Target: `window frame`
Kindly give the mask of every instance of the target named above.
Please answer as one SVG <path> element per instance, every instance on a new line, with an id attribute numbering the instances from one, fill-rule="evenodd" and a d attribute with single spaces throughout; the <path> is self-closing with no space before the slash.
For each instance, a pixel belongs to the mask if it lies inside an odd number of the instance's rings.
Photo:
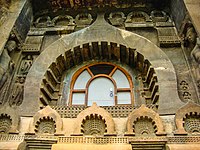
<path id="1" fill-rule="evenodd" d="M 115 64 L 107 62 L 97 62 L 99 63 L 95 63 L 84 66 L 76 71 L 73 75 L 72 78 L 70 85 L 70 90 L 69 101 L 68 105 L 71 106 L 88 106 L 88 89 L 91 82 L 95 79 L 101 77 L 107 78 L 113 83 L 114 87 L 114 106 L 125 105 L 134 105 L 134 99 L 133 90 L 134 86 L 133 85 L 132 78 L 126 70 L 119 66 Z M 121 71 L 124 74 L 128 81 L 130 88 L 117 88 L 117 85 L 115 81 L 112 77 L 115 72 L 117 69 Z M 103 65 L 101 64 L 110 65 L 114 67 L 110 73 L 109 75 L 104 74 L 100 74 L 94 75 L 90 69 L 89 68 L 89 67 L 97 65 Z M 76 81 L 81 74 L 81 73 L 85 71 L 86 69 L 87 71 L 91 77 L 88 81 L 86 85 L 85 89 L 74 89 L 74 84 L 75 86 Z M 117 93 L 119 92 L 130 92 L 130 96 L 131 104 L 118 104 Z M 73 93 L 85 93 L 85 97 L 84 104 L 73 104 Z"/>

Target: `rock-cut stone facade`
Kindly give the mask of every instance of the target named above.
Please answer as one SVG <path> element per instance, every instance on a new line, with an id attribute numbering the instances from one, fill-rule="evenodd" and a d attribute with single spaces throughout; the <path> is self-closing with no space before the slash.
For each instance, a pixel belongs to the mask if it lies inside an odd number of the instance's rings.
<path id="1" fill-rule="evenodd" d="M 199 67 L 200 61 L 200 23 L 199 10 L 200 2 L 196 0 L 192 1 L 186 0 L 153 0 L 92 0 L 10 0 L 0 0 L 0 7 L 0 142 L 0 150 L 14 149 L 19 150 L 67 150 L 103 149 L 112 150 L 116 149 L 125 150 L 153 149 L 166 150 L 200 150 L 200 71 Z"/>

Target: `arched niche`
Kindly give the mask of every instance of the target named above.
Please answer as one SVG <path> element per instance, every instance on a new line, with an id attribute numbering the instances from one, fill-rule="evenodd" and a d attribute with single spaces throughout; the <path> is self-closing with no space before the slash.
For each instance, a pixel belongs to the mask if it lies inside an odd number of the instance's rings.
<path id="1" fill-rule="evenodd" d="M 46 130 L 45 128 L 48 128 L 50 129 L 48 130 L 52 130 L 49 128 L 54 128 L 55 129 L 51 129 L 54 130 L 54 131 L 50 133 L 46 132 L 49 134 L 61 134 L 63 126 L 63 123 L 61 118 L 59 114 L 49 106 L 46 106 L 46 107 L 36 113 L 33 117 L 33 121 L 30 125 L 30 133 L 34 133 L 44 134 Z M 40 130 L 45 130 L 44 132 L 44 133 L 43 132 L 43 131 L 38 131 L 39 129 L 38 128 L 42 122 L 43 125 L 44 126 L 40 128 L 42 129 Z M 45 123 L 47 124 L 46 127 L 45 127 Z"/>
<path id="2" fill-rule="evenodd" d="M 186 126 L 183 125 L 186 123 L 187 118 L 191 118 L 192 120 L 191 119 L 192 124 L 189 126 L 191 126 L 191 130 L 195 130 L 196 127 L 198 134 L 200 133 L 199 120 L 200 122 L 200 105 L 196 104 L 193 102 L 190 101 L 182 107 L 176 112 L 175 117 L 175 121 L 177 130 L 176 130 L 175 134 L 186 134 L 190 133 L 191 134 L 196 134 L 192 132 L 194 131 L 188 132 L 190 131 L 186 131 Z M 197 117 L 192 117 L 195 116 Z M 197 120 L 197 124 L 196 122 Z M 194 119 L 195 118 L 197 119 Z"/>
<path id="3" fill-rule="evenodd" d="M 114 134 L 115 128 L 114 122 L 112 118 L 111 114 L 108 113 L 105 109 L 101 108 L 95 103 L 92 103 L 94 104 L 90 107 L 84 110 L 78 115 L 74 124 L 74 133 L 72 134 L 81 134 L 82 126 L 84 120 L 86 120 L 86 118 L 91 116 L 91 114 L 95 116 L 95 115 L 98 116 L 99 116 L 103 119 L 101 120 L 105 120 L 106 130 L 105 134 Z"/>
<path id="4" fill-rule="evenodd" d="M 0 119 L 2 122 L 0 124 L 1 124 L 0 127 L 1 132 L 3 133 L 5 131 L 3 131 L 4 129 L 8 131 L 4 133 L 18 133 L 19 131 L 18 132 L 19 128 L 19 119 L 18 110 L 12 108 L 6 107 L 4 107 L 0 109 Z"/>
<path id="5" fill-rule="evenodd" d="M 148 108 L 144 105 L 143 104 L 140 108 L 133 110 L 133 111 L 129 116 L 127 122 L 127 133 L 130 134 L 135 134 L 134 129 L 135 131 L 134 126 L 136 122 L 142 119 L 143 121 L 147 120 L 151 120 L 152 121 L 152 125 L 154 124 L 155 127 L 154 128 L 156 127 L 156 131 L 154 131 L 156 135 L 162 135 L 164 134 L 164 130 L 161 118 L 160 118 L 158 113 L 154 112 L 153 110 Z"/>
<path id="6" fill-rule="evenodd" d="M 159 114 L 174 114 L 177 109 L 183 104 L 180 100 L 178 96 L 177 89 L 177 81 L 176 77 L 175 70 L 171 62 L 164 52 L 158 47 L 147 39 L 143 37 L 133 33 L 116 28 L 108 24 L 104 19 L 104 15 L 99 15 L 94 23 L 90 26 L 86 28 L 79 31 L 65 36 L 53 43 L 44 50 L 35 61 L 30 69 L 25 82 L 24 101 L 20 107 L 22 115 L 32 115 L 36 113 L 42 105 L 40 101 L 41 89 L 41 84 L 45 74 L 48 70 L 51 65 L 55 60 L 62 61 L 62 59 L 57 59 L 66 56 L 67 63 L 72 67 L 78 63 L 86 61 L 91 58 L 92 60 L 99 56 L 95 55 L 99 52 L 102 54 L 101 59 L 105 57 L 109 60 L 111 55 L 113 59 L 119 55 L 121 59 L 120 58 L 120 62 L 126 62 L 126 53 L 121 52 L 127 48 L 135 50 L 149 61 L 154 69 L 158 79 L 159 91 Z M 106 47 L 107 43 L 116 43 L 122 50 L 118 51 L 117 49 L 109 49 Z M 79 52 L 78 48 L 87 48 L 89 44 L 96 48 L 92 49 L 92 50 Z M 84 54 L 90 54 L 91 51 L 93 52 L 92 59 L 90 56 Z M 74 56 L 81 60 L 75 59 L 77 60 L 69 59 Z M 33 106 L 28 109 L 22 109 L 29 105 Z M 100 51 L 94 51 L 100 49 Z"/>

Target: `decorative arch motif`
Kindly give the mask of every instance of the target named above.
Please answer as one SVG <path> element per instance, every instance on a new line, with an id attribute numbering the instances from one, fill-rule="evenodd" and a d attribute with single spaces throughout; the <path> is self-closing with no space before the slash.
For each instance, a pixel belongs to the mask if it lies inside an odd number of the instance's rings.
<path id="1" fill-rule="evenodd" d="M 86 25 L 84 26 L 88 25 L 92 25 L 91 24 L 93 20 L 92 15 L 88 13 L 81 13 L 79 14 L 75 17 L 75 21 L 77 25 Z"/>
<path id="2" fill-rule="evenodd" d="M 48 16 L 44 16 L 37 18 L 37 20 L 35 22 L 36 27 L 46 27 L 50 24 L 51 20 L 52 19 Z"/>
<path id="3" fill-rule="evenodd" d="M 175 133 L 178 134 L 188 134 L 186 133 L 193 134 L 200 133 L 200 105 L 198 105 L 191 101 L 189 101 L 186 105 L 182 107 L 176 112 L 175 119 L 177 129 Z"/>
<path id="4" fill-rule="evenodd" d="M 58 16 L 54 18 L 53 18 L 52 22 L 54 26 L 60 26 L 61 25 L 62 26 L 75 25 L 73 17 L 68 15 L 63 16 L 59 15 L 61 16 Z"/>
<path id="5" fill-rule="evenodd" d="M 84 125 L 87 120 L 93 119 L 97 118 L 95 119 L 99 120 L 98 122 L 98 127 L 101 127 L 101 129 L 97 129 L 92 127 L 92 128 L 89 128 L 90 133 L 92 133 L 92 129 L 93 129 L 94 133 L 101 133 L 100 136 L 103 132 L 103 131 L 107 133 L 105 134 L 114 134 L 114 131 L 115 127 L 114 122 L 112 118 L 111 114 L 108 113 L 105 109 L 101 108 L 94 103 L 92 103 L 94 104 L 90 107 L 84 110 L 78 115 L 75 123 L 74 124 L 74 134 L 80 134 L 84 132 Z"/>
<path id="6" fill-rule="evenodd" d="M 134 23 L 147 22 L 151 21 L 151 20 L 148 14 L 144 12 L 140 11 L 137 11 L 129 13 L 125 22 L 128 23 Z"/>
<path id="7" fill-rule="evenodd" d="M 51 134 L 55 133 L 56 134 L 60 134 L 62 129 L 63 123 L 62 125 L 62 120 L 59 114 L 49 106 L 46 106 L 46 107 L 36 113 L 33 117 L 33 122 L 30 130 L 33 134 L 35 130 L 36 133 L 43 134 L 47 134 L 45 133 Z"/>
<path id="8" fill-rule="evenodd" d="M 166 13 L 167 12 L 155 10 L 151 12 L 151 17 L 154 22 L 167 22 L 168 21 L 168 17 Z"/>
<path id="9" fill-rule="evenodd" d="M 153 134 L 160 135 L 164 134 L 164 130 L 161 118 L 160 119 L 159 114 L 152 110 L 148 108 L 144 105 L 141 106 L 141 107 L 135 110 L 129 115 L 127 123 L 127 130 L 128 134 L 140 134 L 138 135 Z M 144 127 L 143 130 L 136 129 L 136 127 Z M 149 130 L 144 129 L 146 128 L 149 128 Z"/>
<path id="10" fill-rule="evenodd" d="M 0 117 L 0 133 L 9 133 L 10 129 L 11 129 L 12 123 L 11 117 L 6 114 L 1 114 Z"/>
<path id="11" fill-rule="evenodd" d="M 38 134 L 54 134 L 56 131 L 56 124 L 54 120 L 52 119 L 54 118 L 46 117 L 42 117 L 44 118 L 40 118 L 39 121 L 36 122 L 35 128 L 35 132 Z"/>
<path id="12" fill-rule="evenodd" d="M 157 131 L 157 127 L 155 123 L 152 119 L 153 118 L 150 118 L 146 116 L 144 117 L 145 116 L 141 116 L 141 117 L 136 119 L 136 121 L 134 121 L 133 130 L 133 131 L 137 137 L 137 135 L 139 136 L 141 135 L 146 136 L 146 135 L 148 136 L 155 135 Z"/>
<path id="13" fill-rule="evenodd" d="M 61 55 L 57 57 L 55 62 L 50 65 L 43 78 L 40 88 L 41 92 L 40 99 L 43 105 L 57 105 L 61 88 L 62 81 L 63 77 L 65 71 L 76 65 L 80 65 L 85 61 L 92 59 L 91 55 L 95 58 L 97 59 L 91 63 L 91 66 L 98 63 L 111 64 L 111 63 L 101 60 L 104 58 L 106 61 L 109 57 L 107 52 L 101 56 L 95 56 L 98 52 L 98 45 L 97 41 L 92 43 L 87 43 L 80 46 L 74 47 L 73 51 L 71 50 L 66 51 L 64 55 Z M 109 44 L 114 51 L 111 55 L 111 59 L 115 61 L 120 61 L 125 64 L 129 65 L 130 67 L 134 69 L 141 74 L 142 78 L 142 84 L 145 84 L 144 90 L 147 92 L 144 96 L 144 99 L 148 101 L 147 105 L 154 105 L 156 109 L 158 109 L 159 91 L 158 79 L 154 69 L 149 61 L 145 59 L 143 55 L 139 53 L 135 50 L 122 45 L 118 45 L 114 43 L 101 42 L 102 51 L 108 48 Z M 128 80 L 131 81 L 130 75 L 126 75 L 126 71 L 121 67 L 117 66 L 114 70 L 117 68 L 123 72 L 124 72 Z M 87 70 L 89 69 L 83 67 L 82 69 L 78 70 L 78 72 L 82 72 L 84 69 Z M 131 93 L 133 85 L 129 82 L 131 88 L 128 89 Z M 76 73 L 72 80 L 75 80 L 79 73 Z M 118 91 L 126 91 L 127 89 L 123 88 L 117 90 Z M 71 98 L 70 96 L 68 105 L 72 105 Z M 92 54 L 90 52 L 90 48 L 94 50 Z M 84 93 L 84 90 L 79 90 L 80 93 Z M 102 59 L 98 60 L 97 57 L 103 57 Z M 75 104 L 78 105 L 87 105 L 87 103 L 83 104 Z M 133 96 L 129 99 L 133 100 Z M 83 100 L 87 98 L 82 97 Z M 124 104 L 123 102 L 118 104 Z M 114 103 L 117 104 L 117 101 Z M 74 83 L 74 81 L 71 82 Z M 130 103 L 133 104 L 133 102 Z"/>
<path id="14" fill-rule="evenodd" d="M 113 26 L 118 26 L 123 25 L 124 22 L 126 18 L 123 12 L 113 12 L 109 14 L 109 18 L 108 19 Z"/>
<path id="15" fill-rule="evenodd" d="M 105 135 L 103 134 L 107 132 L 107 124 L 105 124 L 105 119 L 103 119 L 101 115 L 95 114 L 90 114 L 89 116 L 85 116 L 87 117 L 82 121 L 81 128 L 81 132 L 85 135 Z"/>
<path id="16" fill-rule="evenodd" d="M 82 64 L 84 62 L 90 60 L 109 60 L 116 61 L 127 64 L 132 68 L 135 68 L 139 70 L 143 70 L 145 60 L 149 61 L 152 66 L 147 68 L 148 72 L 144 74 L 147 76 L 146 80 L 153 81 L 151 79 L 157 76 L 159 89 L 165 89 L 166 91 L 158 94 L 158 88 L 150 95 L 148 95 L 148 98 L 153 99 L 151 102 L 159 105 L 158 110 L 160 114 L 167 114 L 169 111 L 173 113 L 183 104 L 180 100 L 178 96 L 177 90 L 171 90 L 172 88 L 177 89 L 177 85 L 170 82 L 176 82 L 175 70 L 170 60 L 162 50 L 154 44 L 145 38 L 136 34 L 116 28 L 110 25 L 103 19 L 104 15 L 100 15 L 92 25 L 85 29 L 62 37 L 49 46 L 38 57 L 29 70 L 24 87 L 24 101 L 20 107 L 21 113 L 27 115 L 37 112 L 41 104 L 44 106 L 49 105 L 56 105 L 59 98 L 59 89 L 61 82 L 62 73 L 67 70 L 76 65 Z M 33 106 L 28 112 L 23 110 L 23 107 L 31 104 Z M 162 78 L 163 74 L 167 74 L 169 78 Z M 107 28 L 102 28 L 99 24 L 100 22 Z M 170 102 L 170 106 L 168 99 L 174 99 Z M 158 104 L 162 102 L 162 106 Z M 168 108 L 164 107 L 168 104 Z M 167 94 L 172 91 L 172 94 Z M 147 86 L 148 89 L 151 86 Z M 53 104 L 50 102 L 56 102 Z M 98 32 L 101 31 L 101 34 Z"/>
<path id="17" fill-rule="evenodd" d="M 15 109 L 13 109 L 9 107 L 3 107 L 5 108 L 1 108 L 0 111 L 0 133 L 18 133 L 18 128 L 19 120 L 18 111 Z"/>

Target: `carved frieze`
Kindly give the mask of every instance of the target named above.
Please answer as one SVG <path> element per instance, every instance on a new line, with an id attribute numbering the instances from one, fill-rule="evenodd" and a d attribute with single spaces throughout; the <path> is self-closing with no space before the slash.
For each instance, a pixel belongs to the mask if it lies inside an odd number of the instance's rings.
<path id="1" fill-rule="evenodd" d="M 157 27 L 158 36 L 159 44 L 160 47 L 180 47 L 181 45 L 181 43 L 176 31 L 176 28 L 174 27 Z"/>
<path id="2" fill-rule="evenodd" d="M 23 44 L 22 48 L 22 52 L 25 53 L 34 53 L 38 54 L 40 53 L 43 40 L 43 37 L 45 36 L 28 36 L 25 43 Z"/>

